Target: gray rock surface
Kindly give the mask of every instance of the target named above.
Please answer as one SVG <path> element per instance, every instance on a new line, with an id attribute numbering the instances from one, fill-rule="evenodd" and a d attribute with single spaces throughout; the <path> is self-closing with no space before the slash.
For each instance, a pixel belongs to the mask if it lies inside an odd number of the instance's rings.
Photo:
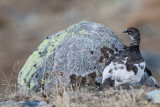
<path id="1" fill-rule="evenodd" d="M 67 85 L 71 84 L 73 86 L 78 86 L 95 85 L 95 82 L 101 82 L 102 73 L 105 67 L 105 63 L 110 55 L 118 51 L 123 50 L 123 44 L 119 38 L 108 28 L 98 23 L 86 21 L 83 21 L 64 30 L 50 36 L 45 39 L 40 45 L 32 54 L 27 61 L 21 70 L 18 77 L 18 84 L 19 90 L 26 90 L 39 91 L 43 89 L 51 89 L 60 84 Z M 152 80 L 145 74 L 142 80 L 141 79 L 140 85 L 145 85 L 143 84 L 149 83 L 148 87 L 149 86 L 153 86 Z"/>
<path id="2" fill-rule="evenodd" d="M 150 87 L 159 87 L 159 84 L 153 76 L 149 77 L 147 73 L 145 72 L 142 78 L 138 84 L 138 85 L 142 85 L 140 86 L 144 85 Z"/>
<path id="3" fill-rule="evenodd" d="M 154 103 L 159 103 L 160 105 L 160 90 L 155 90 L 150 92 L 149 91 L 146 95 L 146 98 L 150 100 Z"/>
<path id="4" fill-rule="evenodd" d="M 47 37 L 28 59 L 26 63 L 20 72 L 18 78 L 18 85 L 20 90 L 22 89 L 26 89 L 38 91 L 43 88 L 54 87 L 57 83 L 58 85 L 61 83 L 66 84 L 73 83 L 74 84 L 77 79 L 81 81 L 80 83 L 85 84 L 93 84 L 95 81 L 95 79 L 99 78 L 105 66 L 105 62 L 108 58 L 110 54 L 112 54 L 118 50 L 122 50 L 123 45 L 121 41 L 111 30 L 104 26 L 98 23 L 86 21 L 83 21 L 70 27 L 51 36 Z"/>

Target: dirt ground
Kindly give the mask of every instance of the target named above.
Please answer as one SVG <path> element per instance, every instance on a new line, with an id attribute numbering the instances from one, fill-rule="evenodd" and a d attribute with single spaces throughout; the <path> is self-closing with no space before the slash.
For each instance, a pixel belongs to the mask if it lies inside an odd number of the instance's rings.
<path id="1" fill-rule="evenodd" d="M 111 29 L 122 39 L 124 43 L 129 44 L 130 40 L 129 37 L 126 36 L 121 32 L 125 29 L 130 26 L 134 26 L 140 29 L 142 37 L 141 50 L 148 51 L 160 55 L 160 29 L 159 31 L 160 25 L 160 1 L 158 0 L 123 0 L 77 0 L 31 0 L 1 0 L 0 5 L 0 66 L 0 89 L 4 90 L 3 87 L 6 83 L 6 80 L 16 84 L 17 78 L 18 73 L 22 67 L 29 56 L 36 48 L 45 38 L 45 37 L 64 29 L 73 24 L 78 22 L 82 20 L 88 20 L 98 22 L 103 24 Z M 157 73 L 155 73 L 157 80 L 158 78 Z"/>

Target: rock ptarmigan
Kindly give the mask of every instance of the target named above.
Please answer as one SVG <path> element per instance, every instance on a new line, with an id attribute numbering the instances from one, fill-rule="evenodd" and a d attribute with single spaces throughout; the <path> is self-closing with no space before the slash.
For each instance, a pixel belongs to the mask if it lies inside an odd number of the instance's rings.
<path id="1" fill-rule="evenodd" d="M 140 34 L 139 30 L 133 27 L 131 27 L 129 28 L 122 33 L 127 33 L 131 39 L 132 40 L 130 45 L 123 51 L 121 51 L 117 53 L 112 55 L 108 60 L 106 64 L 106 66 L 103 72 L 102 84 L 105 82 L 107 82 L 107 85 L 112 86 L 118 86 L 124 84 L 134 84 L 139 82 L 143 76 L 144 74 L 145 66 L 145 62 L 140 52 L 139 46 L 140 42 Z"/>

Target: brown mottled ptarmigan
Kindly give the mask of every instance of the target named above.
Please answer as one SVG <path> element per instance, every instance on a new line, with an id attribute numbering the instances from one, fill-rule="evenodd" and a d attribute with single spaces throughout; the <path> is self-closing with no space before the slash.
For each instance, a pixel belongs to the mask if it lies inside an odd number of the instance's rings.
<path id="1" fill-rule="evenodd" d="M 140 40 L 140 34 L 139 30 L 133 27 L 131 27 L 127 29 L 122 33 L 127 33 L 131 39 L 132 40 L 130 45 L 123 51 L 121 51 L 117 53 L 112 55 L 108 60 L 106 64 L 106 66 L 103 72 L 102 84 L 105 82 L 107 82 L 107 85 L 112 86 L 118 86 L 124 84 L 134 84 L 139 82 L 143 76 L 145 71 L 145 62 L 142 56 L 139 48 Z"/>

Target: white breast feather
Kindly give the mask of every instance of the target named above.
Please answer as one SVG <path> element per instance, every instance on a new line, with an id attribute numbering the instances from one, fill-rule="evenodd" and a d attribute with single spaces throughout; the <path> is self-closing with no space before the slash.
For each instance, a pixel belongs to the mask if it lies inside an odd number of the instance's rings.
<path id="1" fill-rule="evenodd" d="M 132 71 L 127 71 L 125 64 L 118 64 L 117 62 L 115 63 L 111 62 L 108 66 L 106 66 L 103 72 L 103 77 L 102 82 L 103 84 L 105 80 L 109 78 L 110 78 L 115 81 L 115 86 L 122 85 L 120 84 L 128 83 L 132 84 L 140 81 L 142 77 L 144 74 L 145 62 L 143 62 L 139 64 L 135 64 L 135 65 L 138 69 L 136 76 L 135 73 Z M 123 62 L 126 63 L 127 61 L 127 57 Z M 143 68 L 142 70 L 140 66 L 139 68 L 139 65 L 144 67 Z M 123 69 L 121 69 L 119 68 L 123 67 Z M 111 69 L 112 71 L 109 73 L 109 72 Z M 117 68 L 115 71 L 115 67 Z M 116 80 L 120 80 L 120 82 L 118 81 Z"/>
<path id="2" fill-rule="evenodd" d="M 136 76 L 133 78 L 132 77 L 133 82 L 135 80 L 137 80 L 137 82 L 139 82 L 144 74 L 145 64 L 145 62 L 142 62 L 138 64 L 134 64 L 138 69 Z M 141 68 L 142 67 L 144 68 Z"/>

